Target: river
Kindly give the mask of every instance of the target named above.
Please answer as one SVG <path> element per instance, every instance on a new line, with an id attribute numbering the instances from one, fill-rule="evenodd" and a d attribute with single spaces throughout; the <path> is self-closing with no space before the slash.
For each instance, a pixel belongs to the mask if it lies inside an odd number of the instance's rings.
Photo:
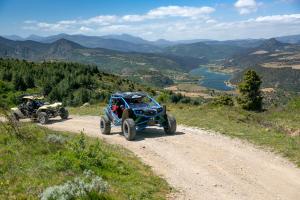
<path id="1" fill-rule="evenodd" d="M 228 81 L 231 77 L 233 75 L 224 73 L 211 71 L 208 67 L 202 66 L 202 67 L 195 69 L 192 70 L 188 73 L 193 76 L 197 76 L 202 77 L 200 81 L 199 82 L 200 85 L 207 88 L 213 89 L 226 91 L 233 90 L 233 88 L 226 85 L 224 81 Z"/>

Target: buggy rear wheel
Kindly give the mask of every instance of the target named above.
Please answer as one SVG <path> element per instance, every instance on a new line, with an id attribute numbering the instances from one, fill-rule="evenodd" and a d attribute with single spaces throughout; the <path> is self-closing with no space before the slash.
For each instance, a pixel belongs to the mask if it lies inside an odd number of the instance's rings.
<path id="1" fill-rule="evenodd" d="M 13 122 L 15 122 L 19 121 L 19 116 L 15 113 L 11 113 L 10 118 Z"/>
<path id="2" fill-rule="evenodd" d="M 136 128 L 134 120 L 130 118 L 126 119 L 125 119 L 122 124 L 122 131 L 126 139 L 130 141 L 133 140 L 134 140 L 136 133 Z"/>
<path id="3" fill-rule="evenodd" d="M 49 118 L 46 112 L 41 112 L 39 113 L 38 114 L 38 119 L 39 123 L 43 124 L 47 124 L 49 119 Z"/>
<path id="4" fill-rule="evenodd" d="M 166 134 L 171 135 L 175 134 L 177 126 L 176 121 L 176 119 L 171 115 L 167 114 L 166 119 L 167 119 L 167 123 L 165 127 L 164 125 L 164 130 Z"/>
<path id="5" fill-rule="evenodd" d="M 100 130 L 102 134 L 109 135 L 111 132 L 111 123 L 107 116 L 102 116 L 100 119 Z"/>

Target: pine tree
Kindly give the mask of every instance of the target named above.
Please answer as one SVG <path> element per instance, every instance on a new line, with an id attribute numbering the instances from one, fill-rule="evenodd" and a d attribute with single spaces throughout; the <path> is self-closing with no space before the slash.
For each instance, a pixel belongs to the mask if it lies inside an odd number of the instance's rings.
<path id="1" fill-rule="evenodd" d="M 35 82 L 33 77 L 32 76 L 32 75 L 27 74 L 24 78 L 25 83 L 27 88 L 34 88 L 35 86 Z"/>
<path id="2" fill-rule="evenodd" d="M 243 109 L 249 110 L 258 111 L 262 109 L 262 100 L 263 98 L 260 91 L 260 87 L 262 82 L 260 77 L 259 76 L 256 72 L 252 70 L 248 70 L 244 75 L 243 80 L 244 81 L 240 83 L 238 87 L 240 94 L 240 95 L 237 99 L 238 103 L 240 104 Z"/>
<path id="3" fill-rule="evenodd" d="M 14 89 L 18 91 L 18 90 L 25 91 L 27 89 L 26 84 L 24 81 L 24 79 L 19 74 L 15 74 L 13 81 Z"/>

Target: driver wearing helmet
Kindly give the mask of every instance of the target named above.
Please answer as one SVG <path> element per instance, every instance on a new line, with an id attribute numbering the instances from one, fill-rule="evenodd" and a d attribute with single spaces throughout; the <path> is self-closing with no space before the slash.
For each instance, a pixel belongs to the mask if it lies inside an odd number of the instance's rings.
<path id="1" fill-rule="evenodd" d="M 116 105 L 115 103 L 112 107 L 112 111 L 117 115 L 118 115 L 119 119 L 120 117 L 121 119 L 124 108 L 124 106 L 121 101 L 122 100 L 117 99 L 119 100 L 116 100 Z"/>

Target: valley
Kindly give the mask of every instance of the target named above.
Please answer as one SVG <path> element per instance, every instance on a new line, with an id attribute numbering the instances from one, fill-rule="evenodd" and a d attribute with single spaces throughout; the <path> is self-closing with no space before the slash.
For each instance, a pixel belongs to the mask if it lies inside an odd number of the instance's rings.
<path id="1" fill-rule="evenodd" d="M 34 36 L 24 39 L 11 40 L 4 38 L 0 38 L 0 56 L 4 58 L 10 57 L 35 61 L 49 60 L 50 61 L 69 61 L 95 65 L 101 70 L 108 73 L 112 73 L 134 81 L 154 87 L 165 88 L 183 83 L 189 83 L 202 86 L 204 90 L 210 89 L 224 91 L 228 91 L 232 90 L 232 85 L 236 85 L 240 80 L 240 75 L 246 70 L 250 68 L 257 69 L 263 78 L 264 82 L 263 86 L 268 87 L 274 84 L 274 80 L 268 74 L 276 74 L 287 73 L 298 74 L 300 62 L 300 47 L 297 43 L 297 36 L 280 37 L 276 39 L 246 40 L 216 41 L 192 41 L 170 42 L 162 44 L 145 40 L 141 38 L 128 35 L 91 36 L 59 34 L 47 37 L 40 37 Z M 289 87 L 288 82 L 280 78 L 275 82 L 276 87 L 293 90 L 298 87 L 296 77 L 295 78 L 296 87 Z M 136 47 L 142 47 L 147 48 L 151 46 L 152 50 L 147 50 Z M 283 43 L 279 41 L 287 42 L 292 41 L 292 43 Z M 135 49 L 131 47 L 135 45 Z M 119 46 L 122 48 L 115 48 Z"/>
<path id="2" fill-rule="evenodd" d="M 123 179 L 115 182 L 114 177 L 127 177 L 127 174 L 115 175 L 119 169 L 113 164 L 114 173 L 108 172 L 110 167 L 95 171 L 104 176 L 112 189 L 104 194 L 120 200 L 129 197 L 140 198 L 146 193 L 148 199 L 164 198 L 169 195 L 173 199 L 197 198 L 199 190 L 208 198 L 220 197 L 232 199 L 237 196 L 255 200 L 261 196 L 252 193 L 258 190 L 265 198 L 282 197 L 296 199 L 298 182 L 281 176 L 280 171 L 296 176 L 299 170 L 299 132 L 298 115 L 299 105 L 298 84 L 297 54 L 298 50 L 297 44 L 286 49 L 286 45 L 272 39 L 261 43 L 259 47 L 249 49 L 226 56 L 222 53 L 216 57 L 206 58 L 195 54 L 182 56 L 178 54 L 158 53 L 125 52 L 107 49 L 85 47 L 65 39 L 60 39 L 51 43 L 43 43 L 31 41 L 14 41 L 0 38 L 0 93 L 0 105 L 4 108 L 18 104 L 18 96 L 27 93 L 43 93 L 49 101 L 62 101 L 72 114 L 69 120 L 63 121 L 56 119 L 45 127 L 57 131 L 53 131 L 34 126 L 30 127 L 34 132 L 57 135 L 67 131 L 78 133 L 84 128 L 83 133 L 88 135 L 86 144 L 91 145 L 89 137 L 100 137 L 110 144 L 103 151 L 112 154 L 111 148 L 118 144 L 134 152 L 133 157 L 119 158 L 127 153 L 119 147 L 117 153 L 112 155 L 121 163 L 125 162 L 124 167 L 139 166 L 141 170 L 145 167 L 139 161 L 135 161 L 136 156 L 153 168 L 146 168 L 145 180 L 139 190 L 127 189 L 128 183 L 137 182 L 136 174 L 132 173 L 128 180 Z M 173 114 L 180 124 L 176 135 L 168 137 L 154 128 L 138 133 L 136 142 L 129 143 L 116 133 L 120 130 L 113 128 L 113 135 L 99 136 L 99 117 L 110 95 L 117 91 L 143 91 L 152 95 L 163 105 L 167 105 L 167 111 Z M 259 112 L 246 111 L 235 105 L 238 93 L 235 88 L 246 69 L 254 69 L 263 79 L 262 93 L 264 97 L 263 107 L 267 111 Z M 49 153 L 44 163 L 53 162 L 56 168 L 48 172 L 57 174 L 57 170 L 61 170 L 59 163 L 61 159 L 66 159 L 63 154 L 60 158 L 54 150 L 55 158 Z M 34 186 L 32 193 L 19 188 L 17 193 L 15 188 L 9 185 L 3 187 L 19 195 L 28 194 L 35 196 L 39 193 L 38 189 L 46 187 Z M 289 189 L 278 190 L 276 194 L 270 193 L 267 188 L 274 188 L 278 185 L 282 185 L 282 181 L 289 182 Z M 50 180 L 47 181 L 33 175 L 34 180 L 45 181 L 45 185 L 52 185 L 66 180 L 60 175 L 60 181 Z M 279 67 L 274 64 L 280 60 L 289 61 L 290 67 Z M 234 104 L 218 103 L 220 97 L 228 97 Z M 71 160 L 72 170 L 76 171 L 77 162 L 87 163 L 80 160 Z M 270 163 L 279 170 L 276 176 L 269 167 Z M 272 181 L 259 178 L 266 174 L 272 177 Z M 175 161 L 172 152 L 177 153 L 180 157 L 180 161 Z M 232 182 L 224 178 L 226 174 L 237 181 Z M 238 173 L 233 165 L 243 169 L 243 173 Z M 73 156 L 73 150 L 66 147 L 62 147 Z M 95 163 L 89 162 L 85 167 L 94 167 Z M 258 148 L 275 151 L 275 155 Z M 172 189 L 162 178 L 166 179 L 176 191 Z M 260 187 L 261 182 L 270 185 L 267 187 Z M 72 136 L 70 140 L 76 141 L 77 136 Z M 213 170 L 208 176 L 206 170 Z M 243 179 L 251 180 L 251 185 Z M 250 60 L 257 63 L 249 65 Z M 217 160 L 220 165 L 210 161 Z M 7 178 L 12 181 L 14 175 Z M 250 163 L 246 158 L 253 158 Z M 68 174 L 64 169 L 61 174 Z M 163 177 L 158 177 L 152 170 Z M 24 128 L 30 126 L 25 122 Z M 26 186 L 27 182 L 19 182 Z M 229 137 L 245 140 L 240 141 Z M 40 172 L 43 168 L 36 167 Z M 198 159 L 200 153 L 203 159 Z M 35 168 L 29 164 L 28 168 Z M 219 150 L 215 151 L 216 144 Z M 205 176 L 207 181 L 202 181 Z M 28 162 L 27 158 L 22 161 Z"/>

